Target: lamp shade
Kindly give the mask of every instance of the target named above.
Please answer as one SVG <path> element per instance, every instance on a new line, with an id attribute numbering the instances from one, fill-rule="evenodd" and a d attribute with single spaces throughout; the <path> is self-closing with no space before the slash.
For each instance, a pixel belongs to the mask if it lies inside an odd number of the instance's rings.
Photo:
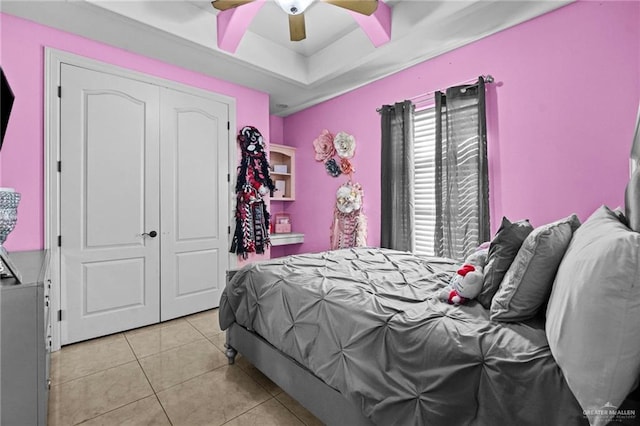
<path id="1" fill-rule="evenodd" d="M 21 197 L 20 193 L 16 192 L 13 188 L 0 188 L 0 246 L 4 243 L 7 237 L 15 227 L 17 220 L 17 208 Z"/>

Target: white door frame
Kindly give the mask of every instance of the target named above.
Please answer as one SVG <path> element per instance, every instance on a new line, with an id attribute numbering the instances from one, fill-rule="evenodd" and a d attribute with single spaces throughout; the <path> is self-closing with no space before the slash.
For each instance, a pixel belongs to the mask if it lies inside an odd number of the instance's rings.
<path id="1" fill-rule="evenodd" d="M 62 299 L 65 294 L 62 290 L 60 263 L 60 249 L 57 243 L 58 235 L 60 235 L 60 186 L 58 170 L 58 162 L 60 158 L 60 104 L 58 96 L 58 87 L 60 83 L 60 71 L 62 63 L 111 74 L 184 92 L 216 101 L 228 105 L 229 127 L 228 169 L 231 176 L 228 195 L 229 199 L 229 206 L 234 206 L 235 171 L 237 166 L 237 151 L 235 135 L 236 123 L 236 99 L 173 81 L 149 75 L 56 49 L 45 47 L 44 120 L 44 248 L 50 250 L 52 333 L 52 351 L 60 350 L 61 323 L 57 318 L 57 311 L 66 309 L 66 300 Z M 229 252 L 229 268 L 234 269 L 237 264 L 237 257 Z M 229 225 L 233 228 L 234 221 L 233 210 L 229 209 Z M 232 238 L 229 234 L 227 243 L 228 247 Z"/>

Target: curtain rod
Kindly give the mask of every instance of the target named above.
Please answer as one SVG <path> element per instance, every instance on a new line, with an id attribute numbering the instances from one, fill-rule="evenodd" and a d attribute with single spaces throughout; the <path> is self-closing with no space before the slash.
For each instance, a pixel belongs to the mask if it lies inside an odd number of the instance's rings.
<path id="1" fill-rule="evenodd" d="M 436 91 L 444 91 L 447 89 L 437 89 L 417 95 L 406 100 L 414 101 L 412 102 L 417 103 L 416 100 L 421 98 L 425 98 L 420 100 L 423 102 L 431 99 Z M 470 85 L 478 81 L 478 77 L 471 79 L 451 85 L 451 87 L 455 86 L 464 85 Z M 486 83 L 492 83 L 495 81 L 493 76 L 489 74 L 482 76 Z M 379 112 L 381 111 L 381 108 L 377 108 L 376 111 Z"/>
<path id="2" fill-rule="evenodd" d="M 444 91 L 447 89 L 439 89 L 437 90 L 429 91 L 407 99 L 412 101 L 423 97 L 435 94 L 436 91 Z M 461 82 L 454 84 L 450 87 L 462 85 L 468 85 L 478 82 L 478 77 Z M 494 79 L 492 75 L 480 76 L 483 77 L 486 83 L 493 83 Z"/>

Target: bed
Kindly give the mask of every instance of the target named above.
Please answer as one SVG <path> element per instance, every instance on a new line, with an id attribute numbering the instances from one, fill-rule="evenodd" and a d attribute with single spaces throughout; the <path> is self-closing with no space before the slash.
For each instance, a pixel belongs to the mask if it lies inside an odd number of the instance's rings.
<path id="1" fill-rule="evenodd" d="M 327 425 L 574 425 L 639 424 L 640 406 L 636 389 L 640 375 L 640 336 L 637 325 L 640 320 L 640 273 L 638 269 L 640 234 L 628 228 L 627 218 L 638 218 L 628 205 L 626 215 L 601 206 L 568 240 L 552 276 L 553 285 L 537 315 L 522 321 L 495 321 L 492 312 L 474 300 L 458 307 L 439 300 L 435 295 L 447 285 L 460 263 L 449 259 L 421 257 L 404 252 L 377 248 L 358 248 L 292 256 L 253 264 L 231 273 L 220 304 L 220 326 L 227 331 L 227 355 L 231 364 L 238 352 Z M 612 295 L 606 285 L 626 288 L 621 297 L 619 291 Z M 630 324 L 620 327 L 619 311 Z M 609 272 L 611 261 L 615 263 L 616 274 Z M 590 318 L 598 318 L 597 324 L 590 323 Z"/>

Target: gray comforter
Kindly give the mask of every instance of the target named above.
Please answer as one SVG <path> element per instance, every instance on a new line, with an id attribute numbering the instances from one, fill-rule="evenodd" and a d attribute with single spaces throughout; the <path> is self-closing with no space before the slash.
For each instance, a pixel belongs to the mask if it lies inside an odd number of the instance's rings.
<path id="1" fill-rule="evenodd" d="M 383 249 L 348 249 L 316 254 L 300 255 L 248 265 L 239 271 L 228 284 L 221 301 L 220 322 L 223 330 L 235 322 L 257 333 L 362 408 L 366 416 L 378 425 L 570 425 L 585 424 L 585 419 L 549 349 L 542 321 L 510 324 L 490 321 L 486 310 L 474 301 L 464 306 L 452 306 L 437 300 L 435 295 L 449 280 L 457 267 L 452 261 L 440 258 L 420 258 L 407 253 Z"/>

